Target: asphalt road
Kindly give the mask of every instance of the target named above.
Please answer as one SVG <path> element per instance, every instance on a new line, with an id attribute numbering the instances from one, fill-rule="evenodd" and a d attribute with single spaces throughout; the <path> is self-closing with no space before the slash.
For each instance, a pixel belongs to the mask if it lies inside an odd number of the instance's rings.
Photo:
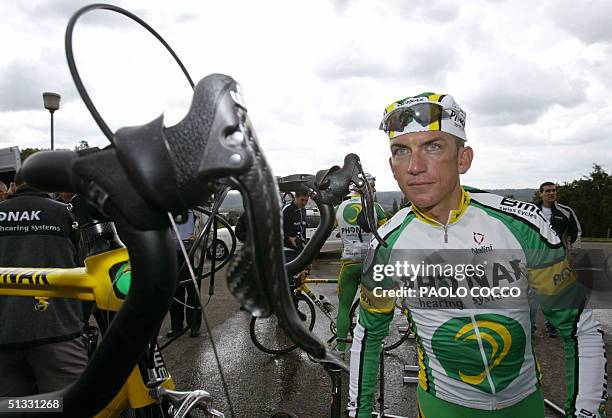
<path id="1" fill-rule="evenodd" d="M 298 417 L 328 417 L 331 398 L 330 378 L 321 366 L 311 362 L 305 354 L 299 350 L 284 355 L 272 356 L 259 351 L 251 342 L 248 329 L 250 317 L 248 313 L 239 310 L 239 305 L 228 292 L 225 285 L 225 275 L 222 271 L 216 278 L 215 291 L 205 310 L 233 408 L 236 417 L 269 417 L 279 411 L 289 412 Z M 209 391 L 214 397 L 214 407 L 231 417 L 230 407 L 222 388 L 218 364 L 215 358 L 210 338 L 203 324 L 201 337 L 191 339 L 187 334 L 163 351 L 163 355 L 179 389 L 188 389 L 200 388 Z M 417 417 L 415 385 L 402 383 L 404 364 L 416 364 L 412 339 L 408 341 L 385 357 L 385 397 L 388 414 L 410 417 Z M 545 397 L 562 406 L 565 398 L 564 361 L 563 345 L 560 338 L 550 338 L 544 335 L 543 317 L 539 312 L 538 321 L 539 326 L 535 336 L 535 351 L 541 365 Z M 339 268 L 338 260 L 328 257 L 313 264 L 313 275 L 325 278 L 336 278 Z M 612 317 L 610 310 L 599 309 L 595 312 L 606 332 L 608 359 L 612 354 L 612 342 L 611 337 Z M 319 311 L 314 332 L 324 340 L 331 336 L 328 321 Z M 334 284 L 310 285 L 315 293 L 326 295 L 331 302 L 336 301 Z M 343 375 L 343 406 L 346 402 L 348 375 Z M 587 247 L 612 247 L 611 243 L 587 243 Z M 202 285 L 205 302 L 208 297 L 208 282 Z M 547 408 L 546 417 L 558 416 L 553 410 Z M 167 318 L 161 332 L 169 330 Z M 160 343 L 166 341 L 165 337 L 160 336 Z M 610 403 L 608 400 L 608 411 L 612 411 Z"/>

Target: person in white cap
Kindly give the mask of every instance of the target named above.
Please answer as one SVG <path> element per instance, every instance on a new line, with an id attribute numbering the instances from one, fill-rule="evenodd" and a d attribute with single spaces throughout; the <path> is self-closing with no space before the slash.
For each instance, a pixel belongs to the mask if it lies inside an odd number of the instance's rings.
<path id="1" fill-rule="evenodd" d="M 584 293 L 574 271 L 567 264 L 564 247 L 536 205 L 495 195 L 461 185 L 460 176 L 469 170 L 474 154 L 472 148 L 465 145 L 465 113 L 451 96 L 428 92 L 396 101 L 387 107 L 380 127 L 390 138 L 390 167 L 399 186 L 411 205 L 398 211 L 378 232 L 386 242 L 384 246 L 373 240 L 364 261 L 361 285 L 361 308 L 351 349 L 349 397 L 349 416 L 371 417 L 381 344 L 388 332 L 397 295 L 401 296 L 404 307 L 408 309 L 411 329 L 415 332 L 420 371 L 417 392 L 419 418 L 543 418 L 544 408 L 539 369 L 533 352 L 527 291 L 530 285 L 534 288 L 545 315 L 561 333 L 565 347 L 567 396 L 565 411 L 568 417 L 604 417 L 607 383 L 605 349 L 602 328 L 585 302 Z"/>
<path id="2" fill-rule="evenodd" d="M 336 207 L 336 220 L 343 246 L 337 289 L 338 299 L 338 308 L 336 322 L 337 335 L 338 343 L 336 349 L 340 357 L 344 357 L 350 325 L 349 312 L 359 286 L 363 259 L 367 252 L 373 231 L 367 230 L 367 221 L 360 222 L 360 218 L 364 217 L 362 209 L 362 196 L 357 190 L 353 190 L 349 197 Z M 379 204 L 375 202 L 374 206 L 378 228 L 387 221 L 387 215 Z M 369 182 L 372 193 L 376 192 L 375 184 L 376 178 L 369 173 L 365 173 L 366 180 Z"/>

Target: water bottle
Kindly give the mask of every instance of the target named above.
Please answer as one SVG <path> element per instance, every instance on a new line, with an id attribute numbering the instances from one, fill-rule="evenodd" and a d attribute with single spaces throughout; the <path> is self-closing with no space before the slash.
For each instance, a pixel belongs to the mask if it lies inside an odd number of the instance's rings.
<path id="1" fill-rule="evenodd" d="M 333 312 L 335 308 L 333 304 L 323 295 L 319 295 L 319 299 L 322 303 L 325 310 L 329 313 Z"/>

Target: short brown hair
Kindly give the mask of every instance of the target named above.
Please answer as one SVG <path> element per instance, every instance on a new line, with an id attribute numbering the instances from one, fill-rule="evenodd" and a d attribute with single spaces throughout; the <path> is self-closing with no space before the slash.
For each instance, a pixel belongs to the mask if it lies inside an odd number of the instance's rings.
<path id="1" fill-rule="evenodd" d="M 546 181 L 540 185 L 539 190 L 541 192 L 543 192 L 544 187 L 547 186 L 556 186 L 556 184 L 552 182 L 548 181 Z"/>

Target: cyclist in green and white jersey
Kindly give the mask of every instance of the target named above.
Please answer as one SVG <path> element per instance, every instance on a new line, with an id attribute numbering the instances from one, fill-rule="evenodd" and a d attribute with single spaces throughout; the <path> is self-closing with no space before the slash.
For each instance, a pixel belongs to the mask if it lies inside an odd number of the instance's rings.
<path id="1" fill-rule="evenodd" d="M 461 186 L 459 176 L 470 168 L 474 151 L 465 144 L 465 113 L 450 95 L 425 93 L 394 102 L 386 108 L 381 127 L 389 136 L 391 149 L 390 166 L 399 186 L 412 205 L 401 210 L 378 231 L 388 244 L 386 248 L 373 241 L 364 263 L 360 315 L 352 346 L 349 412 L 351 416 L 369 417 L 371 412 L 381 343 L 388 332 L 397 292 L 410 310 L 409 320 L 416 335 L 420 372 L 417 392 L 420 418 L 543 418 L 544 411 L 539 368 L 532 349 L 527 290 L 533 288 L 546 316 L 560 332 L 565 346 L 567 395 L 565 410 L 568 417 L 605 417 L 607 375 L 603 331 L 587 305 L 575 272 L 568 265 L 563 244 L 536 206 Z"/>
<path id="2" fill-rule="evenodd" d="M 336 207 L 336 222 L 339 229 L 343 247 L 337 290 L 339 302 L 336 321 L 338 342 L 336 349 L 343 355 L 346 348 L 346 340 L 350 326 L 349 312 L 359 285 L 363 259 L 366 254 L 372 237 L 372 233 L 363 229 L 365 221 L 362 211 L 361 195 L 354 190 L 349 198 Z M 378 226 L 382 225 L 387 219 L 385 212 L 379 204 L 375 203 L 376 216 L 378 220 Z M 375 193 L 375 177 L 365 172 L 366 179 L 370 184 L 371 189 Z M 364 220 L 364 222 L 359 222 L 360 215 Z"/>

